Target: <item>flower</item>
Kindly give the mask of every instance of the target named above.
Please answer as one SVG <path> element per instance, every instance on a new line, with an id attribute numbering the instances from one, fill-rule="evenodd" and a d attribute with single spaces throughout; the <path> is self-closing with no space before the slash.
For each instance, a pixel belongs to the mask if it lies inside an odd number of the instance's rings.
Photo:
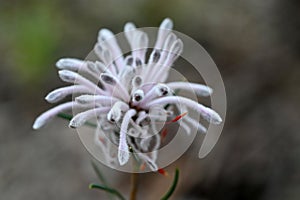
<path id="1" fill-rule="evenodd" d="M 185 82 L 171 82 L 165 83 L 170 69 L 183 50 L 183 42 L 172 32 L 173 22 L 167 18 L 160 25 L 156 42 L 148 60 L 146 55 L 148 46 L 148 35 L 135 27 L 133 23 L 127 23 L 124 28 L 125 35 L 131 47 L 131 54 L 123 56 L 120 48 L 112 32 L 106 29 L 101 29 L 94 50 L 101 61 L 88 61 L 71 58 L 62 58 L 55 64 L 59 70 L 59 76 L 63 81 L 74 85 L 57 89 L 49 93 L 45 99 L 51 103 L 57 103 L 69 95 L 76 95 L 75 99 L 69 102 L 60 104 L 40 115 L 33 124 L 33 129 L 38 129 L 58 114 L 76 108 L 84 110 L 77 114 L 71 119 L 69 127 L 78 128 L 94 117 L 97 117 L 98 124 L 95 135 L 95 141 L 105 153 L 106 159 L 111 163 L 125 165 L 130 157 L 130 152 L 134 152 L 142 163 L 146 163 L 151 170 L 157 171 L 157 151 L 160 147 L 162 139 L 166 134 L 166 130 L 158 126 L 181 120 L 181 125 L 188 134 L 192 125 L 202 132 L 206 132 L 206 128 L 188 114 L 188 109 L 196 110 L 209 123 L 219 124 L 222 120 L 214 110 L 188 98 L 176 95 L 174 91 L 179 90 L 192 90 L 199 96 L 211 96 L 212 90 L 209 86 Z M 112 145 L 118 145 L 117 153 L 112 152 Z M 185 110 L 184 114 L 175 115 L 176 110 Z M 94 80 L 101 84 L 96 84 Z"/>

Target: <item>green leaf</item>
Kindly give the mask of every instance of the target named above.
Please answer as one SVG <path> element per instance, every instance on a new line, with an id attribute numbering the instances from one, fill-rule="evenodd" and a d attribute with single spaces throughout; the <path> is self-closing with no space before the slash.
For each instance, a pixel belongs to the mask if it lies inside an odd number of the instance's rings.
<path id="1" fill-rule="evenodd" d="M 174 192 L 176 188 L 178 182 L 179 176 L 179 170 L 180 169 L 176 168 L 174 177 L 173 182 L 167 193 L 160 199 L 163 200 L 168 200 L 170 197 Z"/>
<path id="2" fill-rule="evenodd" d="M 74 116 L 64 113 L 60 113 L 56 115 L 59 117 L 70 121 L 73 117 Z M 95 128 L 98 126 L 96 124 L 88 122 L 87 122 L 84 124 Z"/>
<path id="3" fill-rule="evenodd" d="M 98 167 L 94 161 L 91 161 L 92 166 L 98 178 L 105 187 L 109 187 L 109 186 L 104 176 L 101 172 L 101 171 Z M 109 193 L 108 196 L 110 200 L 114 199 L 113 196 L 113 194 Z"/>
<path id="4" fill-rule="evenodd" d="M 126 200 L 121 194 L 121 193 L 114 189 L 110 188 L 109 187 L 97 184 L 90 184 L 89 187 L 91 189 L 99 189 L 107 192 L 112 194 L 116 196 L 120 199 L 122 200 Z"/>

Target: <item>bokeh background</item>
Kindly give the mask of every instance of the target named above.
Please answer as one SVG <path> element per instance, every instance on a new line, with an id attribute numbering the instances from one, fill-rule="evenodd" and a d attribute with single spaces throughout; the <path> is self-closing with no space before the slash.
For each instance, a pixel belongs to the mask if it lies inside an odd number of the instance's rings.
<path id="1" fill-rule="evenodd" d="M 88 190 L 88 183 L 98 182 L 90 163 L 92 158 L 82 145 L 75 130 L 66 129 L 67 122 L 61 119 L 56 120 L 41 131 L 33 131 L 31 127 L 36 116 L 51 106 L 42 99 L 49 91 L 63 84 L 58 78 L 55 63 L 60 57 L 73 57 L 84 58 L 94 46 L 98 30 L 105 27 L 117 33 L 122 31 L 124 23 L 132 20 L 139 26 L 158 26 L 163 18 L 170 17 L 175 21 L 175 30 L 185 33 L 198 41 L 208 52 L 216 63 L 223 77 L 227 92 L 228 110 L 225 127 L 218 143 L 209 156 L 201 160 L 197 160 L 198 145 L 193 145 L 186 154 L 173 165 L 167 168 L 171 176 L 167 178 L 154 173 L 140 175 L 139 199 L 158 199 L 167 189 L 171 183 L 174 166 L 179 166 L 181 170 L 180 182 L 173 199 L 180 200 L 190 199 L 213 200 L 225 199 L 232 200 L 249 199 L 296 200 L 300 198 L 300 135 L 299 131 L 300 115 L 300 77 L 300 22 L 299 1 L 267 0 L 240 1 L 236 0 L 217 1 L 199 0 L 142 0 L 138 1 L 122 0 L 89 0 L 54 0 L 50 1 L 36 0 L 0 0 L 0 185 L 0 199 L 10 200 L 55 199 L 108 199 L 102 191 Z M 125 194 L 129 191 L 129 175 L 109 169 L 99 164 L 110 183 Z"/>

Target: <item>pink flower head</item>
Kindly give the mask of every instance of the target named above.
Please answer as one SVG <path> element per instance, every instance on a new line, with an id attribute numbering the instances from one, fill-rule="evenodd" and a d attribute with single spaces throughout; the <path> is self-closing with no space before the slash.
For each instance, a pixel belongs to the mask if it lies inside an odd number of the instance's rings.
<path id="1" fill-rule="evenodd" d="M 148 60 L 146 55 L 148 46 L 148 35 L 135 27 L 133 23 L 127 23 L 124 28 L 125 35 L 132 50 L 130 55 L 123 56 L 120 48 L 112 32 L 106 29 L 100 30 L 97 43 L 94 48 L 96 54 L 101 60 L 95 62 L 69 58 L 60 59 L 56 64 L 59 71 L 59 77 L 64 81 L 74 85 L 57 89 L 49 93 L 45 99 L 51 103 L 56 103 L 70 95 L 78 95 L 75 99 L 69 102 L 61 104 L 41 114 L 32 125 L 37 130 L 58 114 L 76 108 L 80 108 L 84 110 L 75 115 L 70 122 L 69 127 L 77 128 L 83 125 L 92 118 L 96 116 L 98 121 L 98 127 L 96 128 L 95 141 L 105 153 L 107 160 L 112 163 L 123 165 L 127 163 L 130 157 L 130 151 L 134 152 L 142 162 L 147 164 L 150 169 L 154 171 L 159 170 L 156 163 L 157 157 L 157 151 L 161 146 L 162 133 L 164 138 L 167 131 L 160 131 L 157 127 L 157 122 L 165 122 L 169 119 L 173 122 L 181 121 L 181 125 L 187 133 L 191 131 L 190 127 L 195 127 L 202 132 L 206 132 L 206 128 L 186 112 L 178 115 L 174 115 L 176 107 L 184 106 L 185 108 L 194 110 L 210 123 L 218 124 L 223 121 L 214 110 L 185 97 L 175 95 L 174 90 L 192 90 L 199 96 L 211 96 L 212 90 L 209 86 L 185 82 L 166 82 L 170 69 L 183 50 L 183 42 L 172 32 L 173 22 L 167 18 L 160 25 L 156 42 Z M 114 154 L 110 152 L 111 145 L 118 145 L 118 153 Z M 112 143 L 107 141 L 107 132 Z M 100 83 L 96 85 L 95 80 Z"/>

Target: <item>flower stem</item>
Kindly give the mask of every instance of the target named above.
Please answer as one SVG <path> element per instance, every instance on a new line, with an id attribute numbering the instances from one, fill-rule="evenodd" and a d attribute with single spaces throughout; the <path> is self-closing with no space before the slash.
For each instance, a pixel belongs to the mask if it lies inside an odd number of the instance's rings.
<path id="1" fill-rule="evenodd" d="M 131 187 L 130 200 L 136 200 L 136 195 L 138 188 L 138 175 L 140 174 L 136 173 L 132 173 L 131 176 Z"/>

